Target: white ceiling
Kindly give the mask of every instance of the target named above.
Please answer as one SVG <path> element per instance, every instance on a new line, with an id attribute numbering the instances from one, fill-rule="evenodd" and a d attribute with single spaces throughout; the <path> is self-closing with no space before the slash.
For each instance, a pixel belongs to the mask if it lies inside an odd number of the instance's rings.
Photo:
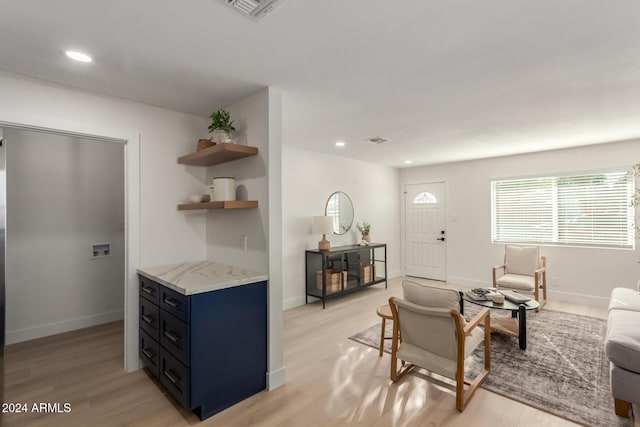
<path id="1" fill-rule="evenodd" d="M 288 144 L 399 167 L 409 158 L 417 165 L 488 157 L 635 138 L 640 136 L 640 2 L 636 0 L 318 0 L 286 0 L 270 15 L 256 23 L 214 0 L 27 0 L 0 0 L 0 69 L 201 116 L 269 85 L 284 93 L 284 141 Z M 92 64 L 73 63 L 62 54 L 72 48 L 85 51 L 95 57 Z M 379 147 L 363 141 L 370 136 L 383 136 L 393 141 Z M 348 142 L 341 150 L 334 146 L 336 139 Z"/>

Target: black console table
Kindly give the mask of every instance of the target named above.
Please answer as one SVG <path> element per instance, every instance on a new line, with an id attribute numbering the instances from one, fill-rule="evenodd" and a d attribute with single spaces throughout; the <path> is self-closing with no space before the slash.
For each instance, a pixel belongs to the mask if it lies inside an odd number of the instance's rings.
<path id="1" fill-rule="evenodd" d="M 328 251 L 306 250 L 306 304 L 309 296 L 322 299 L 324 309 L 326 299 L 346 293 L 360 290 L 370 286 L 384 282 L 387 288 L 387 255 L 386 244 L 374 243 L 366 246 L 352 245 L 333 247 Z"/>

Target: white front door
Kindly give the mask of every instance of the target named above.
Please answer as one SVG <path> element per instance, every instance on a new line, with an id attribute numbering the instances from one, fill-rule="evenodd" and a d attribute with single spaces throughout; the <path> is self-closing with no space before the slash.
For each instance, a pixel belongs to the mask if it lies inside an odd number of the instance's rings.
<path id="1" fill-rule="evenodd" d="M 444 182 L 438 183 L 405 185 L 405 243 L 406 275 L 437 280 L 446 280 L 446 231 L 445 227 L 446 187 Z"/>

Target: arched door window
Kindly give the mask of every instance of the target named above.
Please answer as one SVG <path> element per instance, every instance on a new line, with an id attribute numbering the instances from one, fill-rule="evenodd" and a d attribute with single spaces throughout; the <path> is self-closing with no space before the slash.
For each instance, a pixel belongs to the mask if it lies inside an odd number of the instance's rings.
<path id="1" fill-rule="evenodd" d="M 413 201 L 413 204 L 433 204 L 437 203 L 437 199 L 432 193 L 426 192 L 422 192 L 415 196 L 415 197 Z"/>

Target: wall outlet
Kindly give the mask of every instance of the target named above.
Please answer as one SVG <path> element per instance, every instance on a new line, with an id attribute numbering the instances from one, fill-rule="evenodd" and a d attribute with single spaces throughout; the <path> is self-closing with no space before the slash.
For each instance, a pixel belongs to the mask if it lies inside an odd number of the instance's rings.
<path id="1" fill-rule="evenodd" d="M 241 247 L 243 251 L 247 251 L 247 235 L 245 234 L 241 234 L 240 238 L 241 242 Z"/>
<path id="2" fill-rule="evenodd" d="M 550 280 L 550 285 L 553 287 L 557 287 L 559 286 L 558 277 L 556 276 L 552 276 Z"/>

